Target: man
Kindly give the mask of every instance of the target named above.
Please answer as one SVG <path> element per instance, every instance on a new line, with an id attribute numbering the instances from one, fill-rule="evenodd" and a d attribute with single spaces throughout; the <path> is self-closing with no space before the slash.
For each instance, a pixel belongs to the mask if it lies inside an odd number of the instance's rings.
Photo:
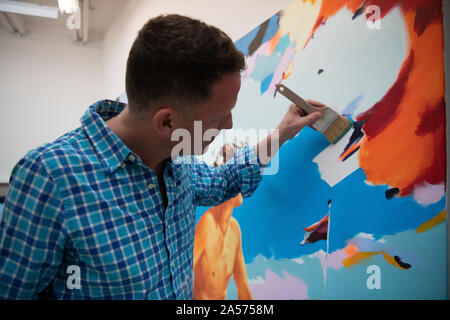
<path id="1" fill-rule="evenodd" d="M 251 300 L 252 296 L 248 282 L 244 258 L 242 250 L 241 233 L 238 221 L 231 216 L 234 208 L 242 204 L 242 195 L 238 194 L 237 196 L 217 206 L 211 208 L 203 214 L 195 229 L 194 256 L 193 264 L 194 268 L 194 288 L 193 286 L 194 299 L 199 300 L 222 300 L 226 299 L 229 280 L 232 275 L 237 288 L 238 300 Z"/>
<path id="2" fill-rule="evenodd" d="M 54 298 L 59 299 L 193 299 L 192 283 L 195 206 L 215 206 L 241 193 L 245 197 L 250 196 L 261 179 L 261 169 L 270 159 L 255 161 L 261 152 L 270 146 L 273 139 L 280 139 L 280 144 L 296 135 L 300 129 L 321 117 L 318 113 L 304 117 L 292 105 L 279 126 L 279 135 L 270 135 L 256 146 L 240 149 L 230 164 L 215 168 L 197 161 L 172 161 L 171 150 L 177 143 L 171 139 L 175 130 L 185 129 L 194 134 L 194 121 L 201 121 L 203 131 L 210 129 L 227 129 L 232 127 L 231 111 L 236 102 L 240 86 L 240 73 L 244 68 L 244 58 L 227 35 L 218 29 L 196 20 L 177 15 L 166 15 L 151 19 L 140 31 L 131 49 L 127 63 L 126 78 L 127 105 L 107 100 L 94 103 L 81 119 L 81 127 L 61 137 L 54 142 L 31 151 L 14 167 L 0 227 L 0 297 L 10 299 Z"/>
<path id="3" fill-rule="evenodd" d="M 229 280 L 232 275 L 236 286 L 239 300 L 251 300 L 252 296 L 248 282 L 245 263 L 242 248 L 241 233 L 238 221 L 232 215 L 233 209 L 241 205 L 243 201 L 241 193 L 219 205 L 211 208 L 203 214 L 199 220 L 195 229 L 193 260 L 194 274 L 194 285 L 193 289 L 194 299 L 199 300 L 222 300 L 226 299 Z M 217 166 L 222 165 L 232 158 L 238 146 L 234 144 L 225 144 L 218 155 L 214 165 Z"/>

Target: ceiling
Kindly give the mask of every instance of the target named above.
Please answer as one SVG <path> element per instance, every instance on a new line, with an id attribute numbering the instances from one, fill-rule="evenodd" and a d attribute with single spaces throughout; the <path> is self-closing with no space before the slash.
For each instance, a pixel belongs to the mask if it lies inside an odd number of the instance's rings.
<path id="1" fill-rule="evenodd" d="M 24 26 L 26 30 L 26 34 L 21 36 L 24 38 L 29 37 L 34 35 L 47 36 L 72 40 L 76 40 L 75 30 L 71 30 L 66 27 L 66 22 L 70 15 L 68 14 L 60 14 L 58 19 L 45 18 L 26 15 L 20 15 L 16 14 L 14 19 Z M 88 38 L 90 43 L 101 41 L 112 22 L 119 12 L 126 1 L 120 0 L 90 0 L 89 11 Z M 42 5 L 58 7 L 58 0 L 20 0 L 18 1 Z M 8 30 L 3 23 L 0 23 L 0 29 L 3 33 L 7 32 L 11 34 L 11 30 Z M 8 20 L 11 21 L 10 14 L 7 14 Z"/>

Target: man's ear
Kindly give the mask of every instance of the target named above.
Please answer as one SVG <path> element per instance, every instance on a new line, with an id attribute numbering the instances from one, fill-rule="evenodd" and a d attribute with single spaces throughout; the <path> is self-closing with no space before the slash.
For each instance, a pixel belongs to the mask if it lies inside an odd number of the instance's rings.
<path id="1" fill-rule="evenodd" d="M 154 114 L 153 117 L 153 125 L 155 129 L 155 130 L 159 135 L 167 137 L 171 137 L 171 135 L 174 129 L 174 121 L 176 116 L 175 114 L 175 110 L 171 108 L 168 107 L 157 110 Z"/>

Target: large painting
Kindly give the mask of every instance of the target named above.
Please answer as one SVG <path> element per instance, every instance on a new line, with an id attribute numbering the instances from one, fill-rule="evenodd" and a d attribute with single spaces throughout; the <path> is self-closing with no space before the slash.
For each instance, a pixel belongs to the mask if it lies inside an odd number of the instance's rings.
<path id="1" fill-rule="evenodd" d="M 290 104 L 281 94 L 276 95 L 275 84 L 282 83 L 304 98 L 320 101 L 352 121 L 352 128 L 333 146 L 318 132 L 308 127 L 281 148 L 276 173 L 264 176 L 256 192 L 249 198 L 238 196 L 215 208 L 198 208 L 194 255 L 194 296 L 198 299 L 446 299 L 447 275 L 446 153 L 442 5 L 440 0 L 296 0 L 236 42 L 237 47 L 246 55 L 247 69 L 243 75 L 242 88 L 233 116 L 235 128 L 272 129 L 278 125 Z M 208 151 L 213 162 L 220 147 L 213 143 Z"/>

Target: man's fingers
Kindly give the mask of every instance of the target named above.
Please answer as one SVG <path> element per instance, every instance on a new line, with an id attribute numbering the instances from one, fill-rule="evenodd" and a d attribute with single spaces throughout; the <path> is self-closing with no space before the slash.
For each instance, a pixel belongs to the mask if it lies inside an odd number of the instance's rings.
<path id="1" fill-rule="evenodd" d="M 295 104 L 291 104 L 290 107 L 293 111 L 298 113 L 302 117 L 307 115 L 307 114 L 304 110 L 300 108 L 296 105 Z"/>
<path id="2" fill-rule="evenodd" d="M 322 103 L 314 100 L 307 100 L 305 101 L 315 107 L 321 108 L 325 108 L 327 106 Z"/>
<path id="3" fill-rule="evenodd" d="M 306 124 L 306 125 L 310 125 L 314 123 L 321 118 L 322 114 L 323 113 L 318 112 L 314 112 L 302 118 L 305 120 Z"/>

